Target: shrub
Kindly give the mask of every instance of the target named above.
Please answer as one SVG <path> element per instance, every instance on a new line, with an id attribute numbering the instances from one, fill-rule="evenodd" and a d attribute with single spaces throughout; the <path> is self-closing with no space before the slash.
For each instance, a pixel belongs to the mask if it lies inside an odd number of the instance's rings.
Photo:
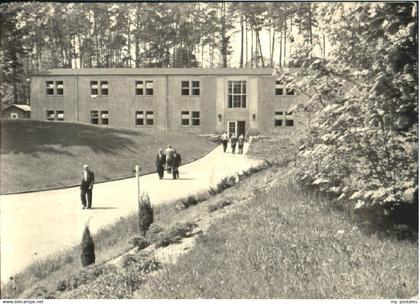
<path id="1" fill-rule="evenodd" d="M 215 195 L 222 192 L 223 191 L 228 188 L 232 187 L 236 182 L 236 177 L 234 176 L 229 176 L 231 177 L 226 177 L 221 180 L 215 187 L 210 187 L 208 191 L 210 195 Z"/>
<path id="2" fill-rule="evenodd" d="M 141 236 L 137 236 L 132 239 L 133 246 L 134 246 L 139 250 L 141 250 L 149 246 L 149 242 L 148 241 L 145 237 Z"/>
<path id="3" fill-rule="evenodd" d="M 208 206 L 208 208 L 209 212 L 213 212 L 217 210 L 221 209 L 227 206 L 232 204 L 233 202 L 231 198 L 224 198 L 226 199 L 222 199 Z"/>
<path id="4" fill-rule="evenodd" d="M 156 247 L 165 247 L 171 244 L 179 242 L 181 239 L 191 235 L 191 232 L 198 226 L 196 223 L 192 222 L 187 222 L 183 223 L 178 223 L 173 226 L 167 231 L 161 232 L 158 236 Z"/>
<path id="5" fill-rule="evenodd" d="M 180 200 L 181 202 L 182 209 L 188 208 L 197 204 L 208 199 L 209 198 L 209 194 L 205 192 L 203 192 L 193 195 L 191 195 L 185 198 Z"/>
<path id="6" fill-rule="evenodd" d="M 113 265 L 106 265 L 100 268 L 100 272 L 97 276 L 93 276 L 91 270 L 84 270 L 76 276 L 82 279 L 78 281 L 82 284 L 75 286 L 74 290 L 62 295 L 61 298 L 83 298 L 98 299 L 121 298 L 129 298 L 135 290 L 139 289 L 144 282 L 144 275 L 156 270 L 160 268 L 160 263 L 152 257 L 145 255 L 126 255 L 122 260 L 124 269 L 120 269 Z"/>
<path id="7" fill-rule="evenodd" d="M 143 193 L 140 198 L 138 202 L 138 219 L 139 233 L 143 236 L 145 236 L 147 231 L 152 223 L 153 223 L 153 209 L 151 205 L 150 199 L 147 193 Z"/>
<path id="8" fill-rule="evenodd" d="M 81 248 L 82 252 L 81 254 L 81 258 L 82 266 L 85 267 L 94 263 L 95 263 L 94 243 L 90 233 L 89 227 L 87 226 L 86 226 L 83 234 Z"/>

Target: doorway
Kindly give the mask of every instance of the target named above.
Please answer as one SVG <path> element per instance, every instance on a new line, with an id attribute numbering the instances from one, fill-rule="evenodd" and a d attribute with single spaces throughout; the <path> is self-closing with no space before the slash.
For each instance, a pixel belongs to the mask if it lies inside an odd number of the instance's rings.
<path id="1" fill-rule="evenodd" d="M 246 122 L 244 121 L 227 121 L 227 127 L 229 139 L 232 135 L 236 137 L 238 137 L 241 133 L 244 137 L 245 136 L 246 128 Z"/>

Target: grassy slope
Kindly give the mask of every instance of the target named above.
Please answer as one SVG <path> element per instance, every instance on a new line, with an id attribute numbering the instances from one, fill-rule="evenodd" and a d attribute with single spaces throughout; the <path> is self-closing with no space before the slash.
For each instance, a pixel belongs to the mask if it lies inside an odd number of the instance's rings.
<path id="1" fill-rule="evenodd" d="M 168 266 L 162 274 L 149 280 L 134 296 L 141 298 L 407 298 L 416 295 L 418 291 L 418 252 L 417 243 L 387 239 L 381 239 L 374 235 L 369 236 L 363 233 L 344 216 L 329 208 L 327 202 L 318 201 L 298 192 L 291 186 L 278 185 L 265 194 L 258 195 L 251 203 L 244 205 L 242 211 L 231 215 L 214 224 L 210 230 L 199 241 L 193 250 L 180 258 L 177 264 Z"/>
<path id="2" fill-rule="evenodd" d="M 154 158 L 159 148 L 164 148 L 171 143 L 183 155 L 183 162 L 198 158 L 214 147 L 212 143 L 201 137 L 176 133 L 166 133 L 151 129 L 119 129 L 71 123 L 60 123 L 24 120 L 16 121 L 6 120 L 1 122 L 1 153 L 0 157 L 1 165 L 1 194 L 12 192 L 75 185 L 79 183 L 83 164 L 89 164 L 95 172 L 96 181 L 103 181 L 132 176 L 135 164 L 140 164 L 143 169 L 143 173 L 154 171 Z"/>
<path id="3" fill-rule="evenodd" d="M 249 203 L 243 206 L 242 210 L 212 225 L 208 233 L 201 238 L 195 248 L 180 259 L 177 264 L 168 266 L 163 273 L 150 280 L 135 293 L 135 297 L 142 298 L 408 298 L 418 294 L 418 242 L 401 241 L 388 237 L 380 237 L 376 234 L 367 234 L 359 229 L 346 213 L 337 211 L 329 201 L 317 199 L 310 195 L 304 194 L 291 183 L 286 183 L 287 170 L 283 168 L 276 173 L 279 183 L 267 193 L 260 193 Z M 291 149 L 278 149 L 289 145 L 284 140 L 280 143 L 275 140 L 265 140 L 265 142 L 252 145 L 250 151 L 254 155 L 262 155 L 274 162 L 286 164 L 293 156 Z M 263 187 L 264 179 L 253 181 L 253 187 Z M 242 188 L 236 195 L 247 195 Z M 267 171 L 263 174 L 271 174 Z"/>

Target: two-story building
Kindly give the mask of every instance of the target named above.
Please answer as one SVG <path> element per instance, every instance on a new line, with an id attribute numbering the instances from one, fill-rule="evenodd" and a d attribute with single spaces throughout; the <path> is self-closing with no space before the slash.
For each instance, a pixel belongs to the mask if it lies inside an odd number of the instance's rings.
<path id="1" fill-rule="evenodd" d="M 178 68 L 99 68 L 97 69 L 52 69 L 47 72 L 33 76 L 31 80 L 31 96 L 32 118 L 42 120 L 77 122 L 128 128 L 154 128 L 171 131 L 189 131 L 201 133 L 213 133 L 228 130 L 230 134 L 246 134 L 250 130 L 257 130 L 261 133 L 287 132 L 296 127 L 297 117 L 287 111 L 291 104 L 304 101 L 304 97 L 297 94 L 291 89 L 286 89 L 286 85 L 273 77 L 271 68 L 259 69 L 248 69 L 230 68 L 222 69 Z"/>

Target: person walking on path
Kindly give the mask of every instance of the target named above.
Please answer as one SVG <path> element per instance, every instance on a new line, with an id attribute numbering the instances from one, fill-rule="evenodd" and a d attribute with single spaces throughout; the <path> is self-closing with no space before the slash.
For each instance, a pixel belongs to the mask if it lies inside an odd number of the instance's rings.
<path id="1" fill-rule="evenodd" d="M 159 179 L 162 179 L 164 175 L 164 168 L 166 161 L 166 157 L 162 149 L 159 149 L 159 151 L 156 157 L 156 159 L 155 163 L 157 174 L 158 172 Z"/>
<path id="2" fill-rule="evenodd" d="M 232 153 L 235 154 L 236 145 L 237 141 L 237 139 L 234 134 L 232 134 L 230 140 L 231 145 Z"/>
<path id="3" fill-rule="evenodd" d="M 173 154 L 174 150 L 171 145 L 168 145 L 167 149 L 165 151 L 166 158 L 167 172 L 169 174 L 171 173 L 173 164 Z"/>
<path id="4" fill-rule="evenodd" d="M 173 179 L 179 179 L 179 173 L 178 169 L 181 164 L 181 156 L 174 148 L 174 152 L 173 157 L 174 155 L 173 162 L 173 170 L 172 168 Z"/>
<path id="5" fill-rule="evenodd" d="M 244 138 L 243 134 L 240 134 L 239 138 L 238 136 L 238 154 L 243 154 Z"/>
<path id="6" fill-rule="evenodd" d="M 88 165 L 85 164 L 83 167 L 83 177 L 82 177 L 80 189 L 81 189 L 81 197 L 82 209 L 91 209 L 92 203 L 92 191 L 94 183 L 94 172 L 89 169 Z"/>
<path id="7" fill-rule="evenodd" d="M 222 134 L 221 139 L 223 146 L 223 151 L 226 152 L 228 142 L 228 138 L 229 139 L 227 134 L 226 131 Z"/>

